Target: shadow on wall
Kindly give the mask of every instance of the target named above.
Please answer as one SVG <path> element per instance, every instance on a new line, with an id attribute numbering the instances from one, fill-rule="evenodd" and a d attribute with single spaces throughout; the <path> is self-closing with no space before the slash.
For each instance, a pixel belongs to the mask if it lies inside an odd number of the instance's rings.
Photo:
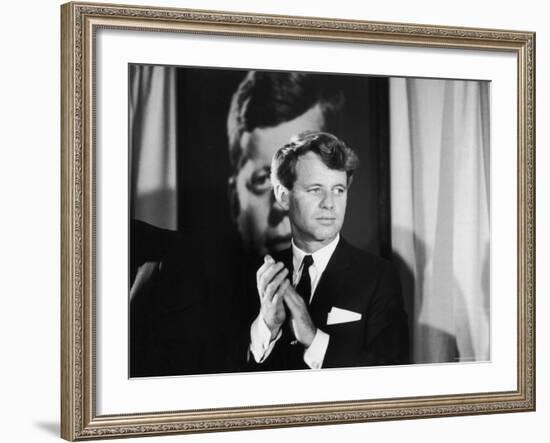
<path id="1" fill-rule="evenodd" d="M 51 422 L 41 421 L 39 422 L 34 422 L 34 426 L 37 428 L 42 429 L 45 433 L 59 437 L 60 435 L 60 424 L 57 422 Z"/>
<path id="2" fill-rule="evenodd" d="M 394 251 L 393 259 L 399 269 L 405 308 L 409 317 L 410 359 L 411 363 L 435 363 L 484 360 L 486 356 L 477 344 L 484 338 L 473 336 L 475 316 L 483 316 L 483 321 L 488 324 L 490 313 L 489 288 L 489 244 L 485 245 L 480 285 L 480 294 L 483 299 L 469 307 L 459 282 L 453 274 L 449 277 L 430 278 L 426 270 L 431 257 L 424 241 L 420 240 L 416 234 L 402 230 L 402 232 L 394 229 L 395 238 L 411 238 L 413 243 L 414 257 L 407 259 Z"/>
<path id="3" fill-rule="evenodd" d="M 402 230 L 402 232 L 393 233 L 401 238 L 412 238 L 414 247 L 414 263 L 409 264 L 406 259 L 398 253 L 394 252 L 393 258 L 398 267 L 400 275 L 405 308 L 409 319 L 410 360 L 412 364 L 427 363 L 456 362 L 460 359 L 456 336 L 438 327 L 428 319 L 420 319 L 424 302 L 425 272 L 428 256 L 428 252 L 425 244 L 416 234 Z M 415 266 L 417 271 L 415 277 L 415 272 L 411 266 Z"/>
<path id="4" fill-rule="evenodd" d="M 177 207 L 176 202 L 177 195 L 175 190 L 171 189 L 167 190 L 160 190 L 147 193 L 141 193 L 135 202 L 131 202 L 131 218 L 136 218 L 150 224 L 164 229 L 177 230 Z"/>

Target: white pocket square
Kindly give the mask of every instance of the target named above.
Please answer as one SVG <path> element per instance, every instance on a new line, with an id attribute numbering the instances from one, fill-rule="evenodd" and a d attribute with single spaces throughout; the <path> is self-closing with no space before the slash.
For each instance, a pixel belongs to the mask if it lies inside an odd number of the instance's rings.
<path id="1" fill-rule="evenodd" d="M 333 306 L 328 314 L 327 321 L 327 325 L 345 323 L 357 321 L 361 319 L 362 315 L 359 313 L 352 311 L 335 307 Z"/>

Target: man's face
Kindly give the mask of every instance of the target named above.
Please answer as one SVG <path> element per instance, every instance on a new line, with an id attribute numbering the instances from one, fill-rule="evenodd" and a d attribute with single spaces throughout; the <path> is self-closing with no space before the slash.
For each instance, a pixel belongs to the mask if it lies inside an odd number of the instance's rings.
<path id="1" fill-rule="evenodd" d="M 236 213 L 237 225 L 245 247 L 263 256 L 267 253 L 285 249 L 290 246 L 291 235 L 290 224 L 287 210 L 277 203 L 273 194 L 270 178 L 270 167 L 272 158 L 275 152 L 297 134 L 307 130 L 321 130 L 323 126 L 323 117 L 319 106 L 315 105 L 297 118 L 274 127 L 262 128 L 257 128 L 250 132 L 245 132 L 241 138 L 241 145 L 245 160 L 243 165 L 236 177 L 235 187 L 238 207 Z"/>
<path id="2" fill-rule="evenodd" d="M 283 188 L 280 195 L 281 205 L 289 210 L 290 221 L 295 242 L 302 249 L 308 252 L 313 252 L 331 242 L 341 230 L 344 220 L 347 201 L 347 194 L 348 188 L 346 172 L 328 168 L 322 161 L 318 155 L 311 151 L 299 158 L 296 165 L 296 180 L 291 190 Z"/>

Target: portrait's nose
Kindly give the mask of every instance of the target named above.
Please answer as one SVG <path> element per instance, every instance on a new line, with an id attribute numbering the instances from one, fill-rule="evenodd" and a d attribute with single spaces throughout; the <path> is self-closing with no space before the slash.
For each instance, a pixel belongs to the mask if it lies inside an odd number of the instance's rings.
<path id="1" fill-rule="evenodd" d="M 334 205 L 334 197 L 332 193 L 333 192 L 328 191 L 323 193 L 322 198 L 320 202 L 320 207 L 324 209 L 333 209 Z"/>

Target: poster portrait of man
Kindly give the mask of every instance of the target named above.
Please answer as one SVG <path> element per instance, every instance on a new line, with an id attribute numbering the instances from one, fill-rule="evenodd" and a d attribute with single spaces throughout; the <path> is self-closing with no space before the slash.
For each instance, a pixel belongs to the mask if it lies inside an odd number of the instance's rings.
<path id="1" fill-rule="evenodd" d="M 130 329 L 129 357 L 131 377 L 285 370 L 320 370 L 326 368 L 488 360 L 489 346 L 489 89 L 486 82 L 320 73 L 142 65 L 129 65 L 130 250 L 129 295 Z"/>

